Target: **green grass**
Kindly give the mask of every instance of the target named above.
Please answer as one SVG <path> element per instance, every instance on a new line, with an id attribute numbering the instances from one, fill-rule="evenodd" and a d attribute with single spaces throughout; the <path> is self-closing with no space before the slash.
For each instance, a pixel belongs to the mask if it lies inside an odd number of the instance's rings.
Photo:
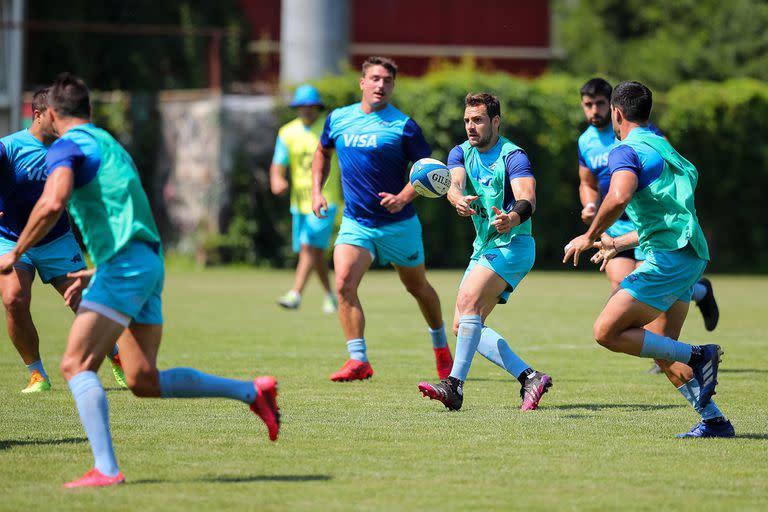
<path id="1" fill-rule="evenodd" d="M 160 367 L 189 366 L 243 380 L 262 373 L 279 377 L 284 424 L 279 443 L 268 443 L 264 426 L 240 403 L 223 400 L 140 400 L 121 390 L 109 389 L 111 422 L 118 459 L 129 485 L 100 490 L 64 491 L 60 485 L 87 470 L 93 461 L 70 394 L 57 370 L 71 316 L 51 289 L 35 286 L 33 310 L 41 336 L 43 357 L 55 385 L 52 392 L 36 396 L 20 395 L 27 374 L 7 338 L 0 346 L 0 510 L 523 510 L 763 510 L 768 500 L 768 352 L 766 329 L 768 278 L 713 276 L 722 312 L 721 324 L 714 333 L 705 333 L 698 310 L 692 309 L 682 340 L 720 343 L 726 351 L 716 401 L 732 420 L 740 437 L 730 440 L 676 440 L 674 434 L 688 430 L 698 418 L 664 377 L 645 374 L 650 362 L 608 352 L 591 341 L 591 325 L 607 295 L 607 280 L 596 273 L 532 273 L 506 306 L 499 307 L 488 320 L 527 362 L 553 375 L 555 385 L 535 413 L 519 412 L 519 384 L 480 356 L 475 361 L 465 391 L 464 409 L 454 414 L 420 396 L 415 385 L 421 379 L 435 379 L 431 346 L 419 310 L 391 272 L 373 272 L 364 279 L 361 294 L 367 314 L 367 339 L 375 376 L 368 382 L 332 383 L 327 377 L 346 360 L 345 347 L 336 318 L 320 314 L 321 296 L 313 281 L 300 312 L 280 311 L 273 302 L 291 283 L 291 273 L 228 269 L 169 272 L 164 299 L 166 327 L 160 358 Z M 460 271 L 430 273 L 449 323 Z M 108 389 L 115 386 L 107 366 L 99 373 Z"/>

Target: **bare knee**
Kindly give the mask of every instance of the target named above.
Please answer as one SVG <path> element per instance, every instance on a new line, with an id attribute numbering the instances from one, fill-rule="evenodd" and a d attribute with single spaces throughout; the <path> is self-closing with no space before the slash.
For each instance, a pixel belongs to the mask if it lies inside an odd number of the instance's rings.
<path id="1" fill-rule="evenodd" d="M 354 300 L 357 294 L 358 284 L 357 280 L 353 280 L 349 274 L 337 274 L 335 280 L 336 290 L 339 300 L 347 302 L 355 301 Z"/>
<path id="2" fill-rule="evenodd" d="M 160 392 L 159 371 L 155 368 L 143 368 L 134 372 L 126 373 L 126 383 L 133 394 L 138 397 L 160 397 Z"/>
<path id="3" fill-rule="evenodd" d="M 453 322 L 452 329 L 454 336 L 458 336 L 459 322 L 458 316 L 457 318 L 455 318 Z"/>
<path id="4" fill-rule="evenodd" d="M 428 293 L 431 287 L 424 277 L 424 279 L 410 279 L 406 281 L 402 281 L 407 291 L 413 296 L 417 298 L 423 296 Z"/>
<path id="5" fill-rule="evenodd" d="M 457 297 L 457 301 L 456 305 L 459 315 L 465 315 L 480 314 L 480 307 L 479 298 L 476 294 L 460 291 Z M 455 329 L 458 329 L 458 319 L 456 319 L 454 323 Z"/>
<path id="6" fill-rule="evenodd" d="M 4 308 L 11 316 L 27 313 L 30 309 L 31 299 L 31 294 L 22 290 L 15 290 L 3 294 L 2 297 Z"/>
<path id="7" fill-rule="evenodd" d="M 617 337 L 614 329 L 612 323 L 601 318 L 598 318 L 593 327 L 593 335 L 597 343 L 610 350 L 614 350 L 614 344 Z"/>

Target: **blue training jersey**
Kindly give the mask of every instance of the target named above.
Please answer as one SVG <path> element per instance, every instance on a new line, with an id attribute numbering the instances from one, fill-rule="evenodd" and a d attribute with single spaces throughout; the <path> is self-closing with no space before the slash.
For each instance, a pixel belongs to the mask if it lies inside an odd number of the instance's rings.
<path id="1" fill-rule="evenodd" d="M 612 125 L 609 125 L 606 129 L 600 130 L 591 124 L 578 139 L 578 160 L 580 166 L 588 168 L 597 180 L 600 197 L 605 197 L 609 189 L 611 175 L 608 171 L 608 165 L 609 153 L 619 142 L 614 133 Z M 650 123 L 647 128 L 658 135 L 663 136 L 662 132 Z M 622 213 L 621 220 L 629 221 L 626 213 Z"/>
<path id="2" fill-rule="evenodd" d="M 460 167 L 464 168 L 467 173 L 472 173 L 472 178 L 481 183 L 489 183 L 493 178 L 495 173 L 494 166 L 500 155 L 502 148 L 501 138 L 494 147 L 485 152 L 478 152 L 482 166 L 476 169 L 465 168 L 464 153 L 460 145 L 455 146 L 449 153 L 447 164 L 448 170 Z M 511 186 L 511 179 L 523 177 L 534 177 L 529 159 L 523 150 L 517 150 L 508 154 L 504 160 L 507 178 L 504 183 L 504 211 L 510 211 L 516 201 Z"/>
<path id="3" fill-rule="evenodd" d="M 368 227 L 375 227 L 408 219 L 416 214 L 414 206 L 409 204 L 396 214 L 389 213 L 380 203 L 379 192 L 398 194 L 407 183 L 408 163 L 431 156 L 431 148 L 425 139 L 418 124 L 390 104 L 380 111 L 365 114 L 358 103 L 332 111 L 327 117 L 320 142 L 324 148 L 335 148 L 341 170 L 341 180 L 345 203 L 344 215 Z"/>
<path id="4" fill-rule="evenodd" d="M 46 169 L 45 162 L 48 147 L 32 135 L 29 130 L 25 129 L 0 139 L 0 211 L 4 212 L 0 220 L 0 236 L 12 241 L 16 241 L 26 225 L 32 210 L 43 191 L 48 174 Z M 70 231 L 68 218 L 65 212 L 47 235 L 36 244 L 36 246 L 46 244 Z"/>

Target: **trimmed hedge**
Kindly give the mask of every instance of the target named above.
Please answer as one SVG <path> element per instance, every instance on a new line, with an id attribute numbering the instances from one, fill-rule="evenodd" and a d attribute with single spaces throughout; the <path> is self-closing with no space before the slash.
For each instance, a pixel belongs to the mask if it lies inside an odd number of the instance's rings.
<path id="1" fill-rule="evenodd" d="M 579 218 L 576 138 L 586 126 L 580 107 L 578 90 L 587 78 L 552 73 L 535 79 L 518 78 L 504 73 L 479 71 L 468 62 L 457 67 L 442 67 L 420 78 L 398 77 L 393 101 L 394 105 L 418 122 L 434 150 L 433 156 L 444 161 L 451 148 L 466 139 L 463 124 L 463 99 L 467 92 L 490 92 L 499 96 L 502 106 L 502 133 L 527 151 L 537 178 L 537 210 L 533 218 L 537 249 L 537 268 L 561 268 L 562 247 L 570 238 L 584 230 Z M 653 118 L 678 150 L 698 167 L 700 174 L 697 196 L 698 213 L 709 241 L 713 258 L 709 270 L 733 272 L 768 272 L 768 203 L 761 196 L 768 187 L 768 142 L 761 138 L 768 130 L 768 85 L 758 81 L 742 79 L 716 83 L 684 83 L 665 93 L 657 91 Z M 460 267 L 466 264 L 473 232 L 469 221 L 456 216 L 446 201 L 419 198 L 417 206 L 424 228 L 428 265 L 438 267 Z M 315 83 L 330 109 L 360 101 L 359 74 L 351 71 L 343 75 L 326 78 Z M 290 118 L 290 109 L 283 109 L 280 117 Z"/>

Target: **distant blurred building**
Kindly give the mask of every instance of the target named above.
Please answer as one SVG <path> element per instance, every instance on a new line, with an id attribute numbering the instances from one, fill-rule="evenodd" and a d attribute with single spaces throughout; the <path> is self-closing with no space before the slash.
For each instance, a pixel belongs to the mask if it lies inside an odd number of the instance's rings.
<path id="1" fill-rule="evenodd" d="M 473 56 L 481 67 L 503 70 L 519 75 L 534 76 L 545 71 L 550 61 L 558 57 L 559 53 L 553 42 L 552 17 L 548 0 L 486 0 L 476 6 L 464 0 L 337 0 L 341 9 L 349 6 L 349 28 L 348 61 L 356 68 L 368 55 L 381 55 L 395 58 L 402 73 L 414 75 L 423 74 L 434 61 L 457 61 L 465 56 Z M 292 11 L 303 0 L 239 0 L 250 26 L 252 41 L 249 48 L 256 58 L 254 80 L 276 82 L 281 74 L 281 26 L 286 27 L 286 21 L 280 17 L 286 10 L 286 1 Z M 304 23 L 300 11 L 296 23 Z M 334 29 L 322 26 L 322 20 L 318 20 L 320 29 Z M 314 0 L 305 0 L 309 6 Z"/>

